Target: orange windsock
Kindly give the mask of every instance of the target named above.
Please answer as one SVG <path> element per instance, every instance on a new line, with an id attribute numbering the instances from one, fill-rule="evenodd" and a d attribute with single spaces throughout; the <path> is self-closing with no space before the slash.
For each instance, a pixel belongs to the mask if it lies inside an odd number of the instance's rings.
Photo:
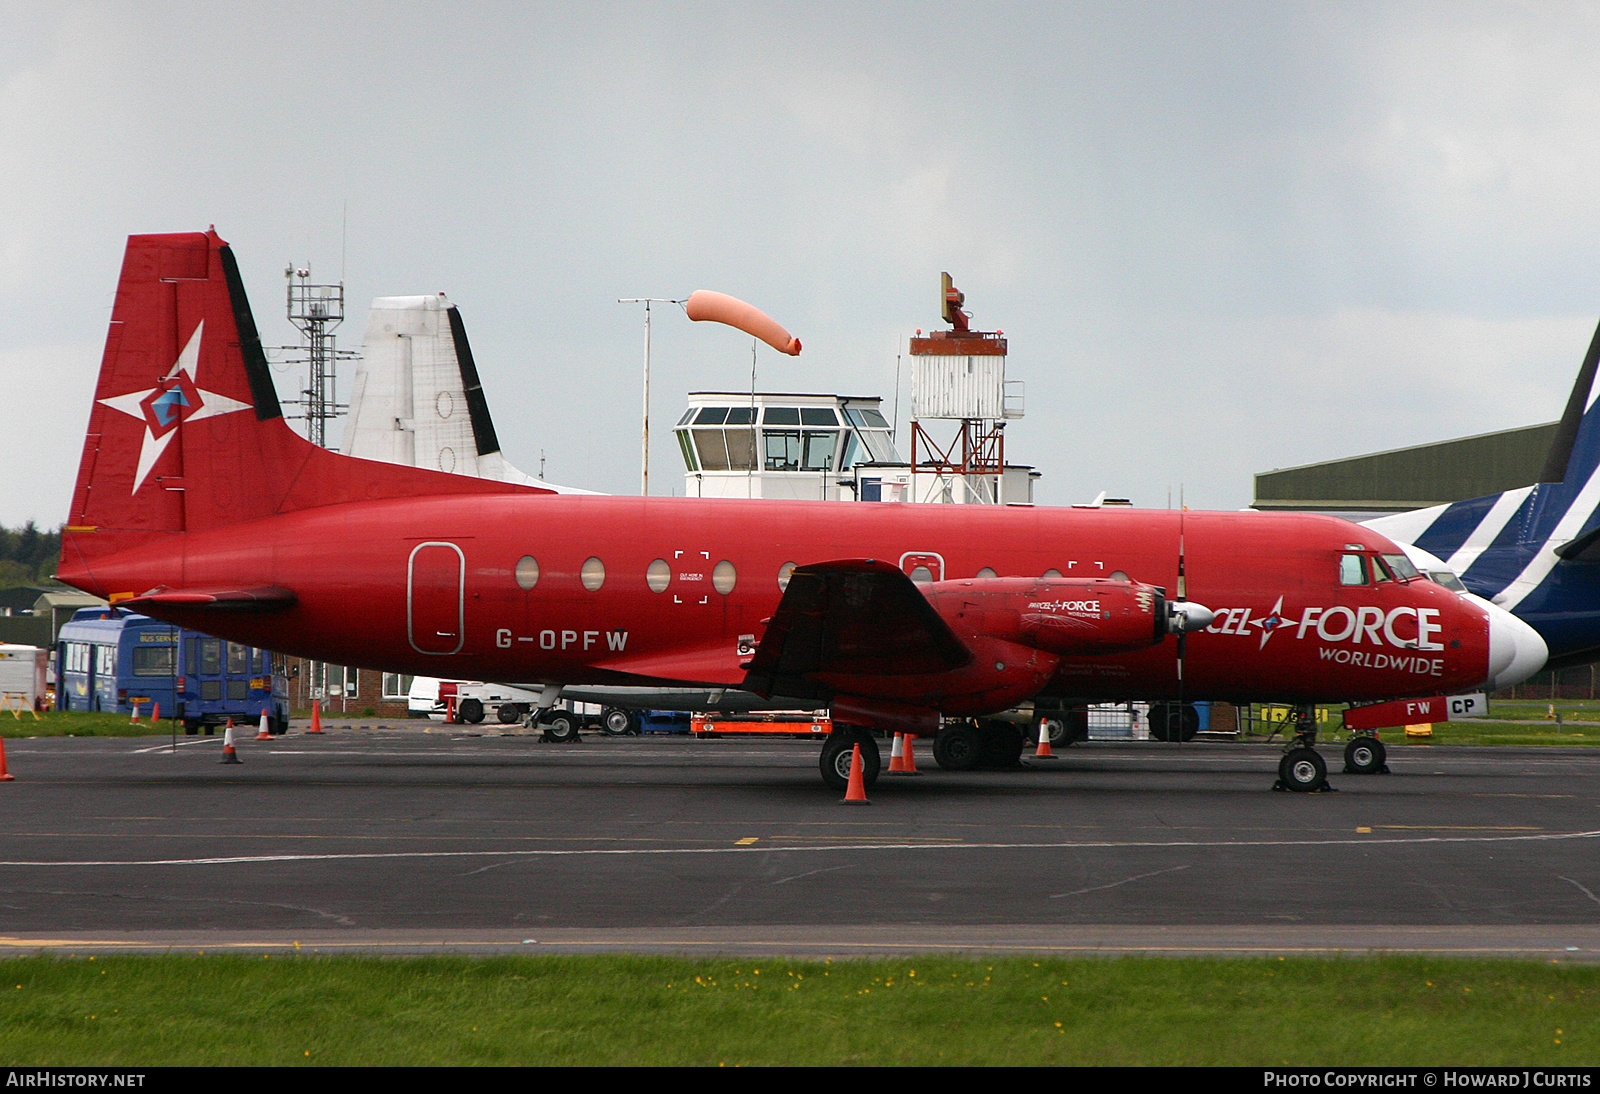
<path id="1" fill-rule="evenodd" d="M 763 341 L 780 352 L 790 355 L 798 355 L 801 351 L 801 343 L 767 315 L 752 305 L 722 293 L 708 290 L 696 290 L 686 301 L 687 318 L 696 321 L 715 321 L 734 327 Z"/>

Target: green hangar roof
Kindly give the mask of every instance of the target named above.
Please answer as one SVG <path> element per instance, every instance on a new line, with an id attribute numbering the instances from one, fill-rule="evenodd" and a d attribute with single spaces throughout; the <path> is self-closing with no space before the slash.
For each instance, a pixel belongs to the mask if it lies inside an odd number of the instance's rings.
<path id="1" fill-rule="evenodd" d="M 1266 510 L 1295 510 L 1371 512 L 1403 511 L 1488 495 L 1538 482 L 1559 423 L 1543 424 L 1256 474 L 1254 508 Z"/>

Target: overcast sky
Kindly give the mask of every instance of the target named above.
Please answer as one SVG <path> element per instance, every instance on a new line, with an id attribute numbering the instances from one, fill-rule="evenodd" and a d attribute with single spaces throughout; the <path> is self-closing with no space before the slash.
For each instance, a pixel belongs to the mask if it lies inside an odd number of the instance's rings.
<path id="1" fill-rule="evenodd" d="M 1008 429 L 1008 455 L 1043 470 L 1039 501 L 1064 505 L 1106 490 L 1158 508 L 1181 483 L 1192 508 L 1248 505 L 1253 472 L 1556 419 L 1600 312 L 1600 14 L 1593 4 L 1118 3 L 1080 4 L 0 4 L 0 523 L 64 521 L 126 235 L 216 228 L 235 247 L 266 342 L 293 341 L 283 314 L 283 266 L 309 263 L 316 280 L 345 278 L 350 309 L 340 346 L 358 348 L 372 296 L 445 292 L 461 306 L 508 459 L 557 481 L 611 492 L 637 492 L 642 314 L 615 299 L 715 289 L 755 302 L 805 342 L 798 360 L 760 350 L 762 388 L 894 396 L 896 357 L 916 328 L 938 328 L 938 273 L 952 272 L 978 325 L 1009 336 L 1008 376 L 1027 382 L 1027 416 Z M 669 433 L 688 390 L 748 385 L 750 340 L 730 330 L 656 312 L 652 492 L 682 494 L 682 466 Z"/>

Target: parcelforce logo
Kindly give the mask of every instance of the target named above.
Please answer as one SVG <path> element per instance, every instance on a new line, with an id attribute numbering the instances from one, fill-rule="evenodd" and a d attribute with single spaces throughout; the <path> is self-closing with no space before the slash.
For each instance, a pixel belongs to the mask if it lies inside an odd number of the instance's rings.
<path id="1" fill-rule="evenodd" d="M 1283 615 L 1281 597 L 1270 613 L 1254 619 L 1250 608 L 1219 609 L 1207 632 L 1218 634 L 1260 634 L 1262 648 L 1274 633 L 1293 627 L 1296 639 L 1305 639 L 1309 634 L 1324 642 L 1418 650 L 1443 650 L 1444 644 L 1433 639 L 1442 631 L 1438 609 L 1401 606 L 1388 611 L 1375 607 L 1306 607 L 1298 621 Z"/>
<path id="2" fill-rule="evenodd" d="M 1101 610 L 1101 603 L 1097 600 L 1085 600 L 1081 601 L 1049 601 L 1029 602 L 1028 609 L 1073 613 L 1071 612 L 1086 612 L 1098 614 Z"/>

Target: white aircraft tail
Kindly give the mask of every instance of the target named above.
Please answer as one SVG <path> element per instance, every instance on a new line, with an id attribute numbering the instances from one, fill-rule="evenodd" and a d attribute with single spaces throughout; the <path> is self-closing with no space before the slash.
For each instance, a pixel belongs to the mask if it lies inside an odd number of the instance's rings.
<path id="1" fill-rule="evenodd" d="M 369 316 L 362 361 L 357 370 L 342 447 L 343 454 L 472 477 L 536 486 L 562 493 L 591 493 L 580 489 L 549 484 L 516 468 L 504 459 L 458 308 L 441 293 L 437 295 L 375 298 Z"/>

